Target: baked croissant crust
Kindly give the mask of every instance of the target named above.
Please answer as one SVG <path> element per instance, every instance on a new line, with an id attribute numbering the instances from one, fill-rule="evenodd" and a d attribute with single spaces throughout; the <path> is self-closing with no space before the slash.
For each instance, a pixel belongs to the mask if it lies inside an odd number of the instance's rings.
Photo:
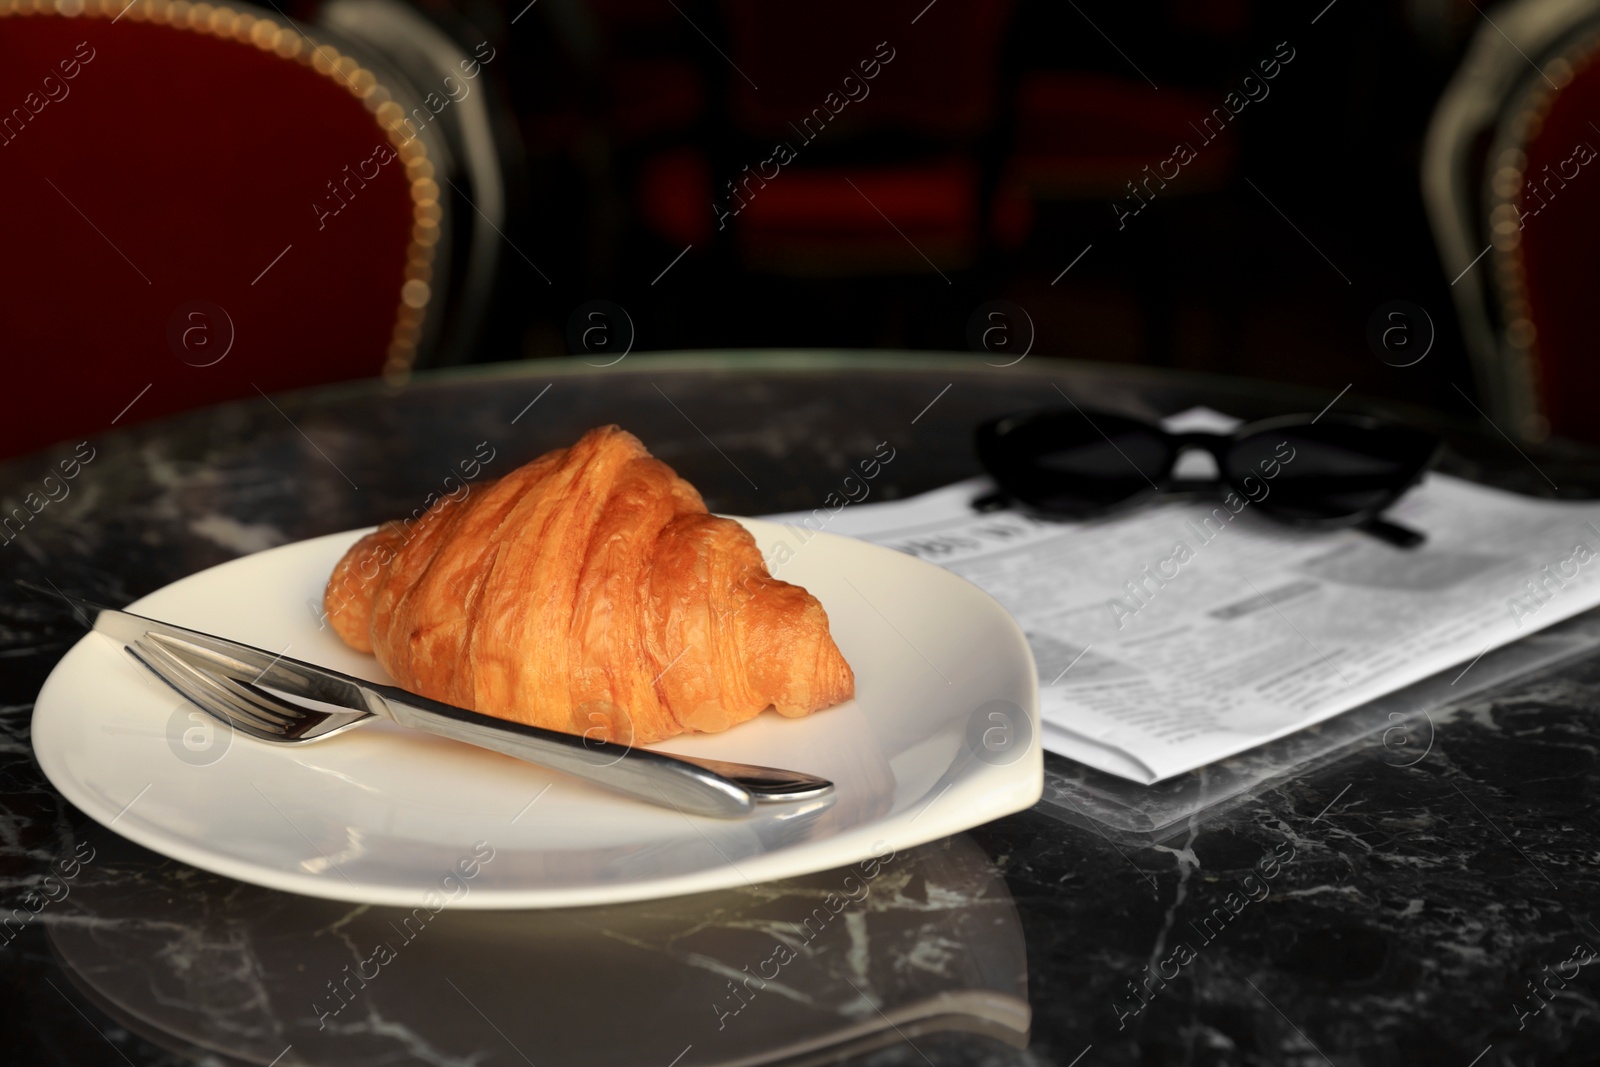
<path id="1" fill-rule="evenodd" d="M 546 454 L 458 501 L 442 500 L 415 521 L 391 522 L 358 541 L 336 565 L 323 598 L 328 619 L 347 645 L 374 655 L 399 685 L 409 691 L 501 718 L 618 742 L 649 743 L 690 731 L 719 732 L 773 707 L 784 716 L 802 716 L 853 697 L 854 675 L 830 636 L 825 610 L 805 589 L 771 578 L 752 535 L 736 522 L 708 514 L 699 493 L 618 426 L 594 428 L 571 447 Z"/>

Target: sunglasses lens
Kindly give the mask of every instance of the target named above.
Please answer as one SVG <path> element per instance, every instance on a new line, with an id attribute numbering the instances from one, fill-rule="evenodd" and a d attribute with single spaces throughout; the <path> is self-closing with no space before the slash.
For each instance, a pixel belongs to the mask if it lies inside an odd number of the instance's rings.
<path id="1" fill-rule="evenodd" d="M 1041 510 L 1066 516 L 1088 516 L 1147 492 L 1169 470 L 1173 452 L 1163 437 L 1137 421 L 1101 414 L 1090 416 L 1077 412 L 1053 413 L 1005 419 L 979 430 L 978 443 L 979 460 L 1007 494 Z"/>
<path id="2" fill-rule="evenodd" d="M 1406 427 L 1330 421 L 1261 432 L 1236 442 L 1225 458 L 1224 469 L 1229 481 L 1263 510 L 1289 522 L 1316 523 L 1358 518 L 1374 514 L 1393 501 L 1428 464 L 1438 443 L 1434 437 Z"/>

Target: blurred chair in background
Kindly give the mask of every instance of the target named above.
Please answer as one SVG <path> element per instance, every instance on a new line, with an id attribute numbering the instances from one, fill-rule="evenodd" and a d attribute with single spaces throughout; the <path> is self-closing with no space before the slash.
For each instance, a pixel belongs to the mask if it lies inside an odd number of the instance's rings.
<path id="1" fill-rule="evenodd" d="M 0 454 L 11 454 L 212 402 L 382 373 L 394 380 L 468 343 L 481 310 L 452 304 L 452 210 L 439 190 L 462 166 L 448 131 L 466 112 L 467 63 L 488 60 L 436 47 L 435 62 L 456 67 L 454 86 L 411 80 L 371 49 L 334 31 L 309 31 L 267 10 L 161 0 L 61 0 L 48 9 L 34 0 L 0 0 L 0 193 L 7 201 L 0 283 L 10 383 L 32 401 L 14 406 L 0 426 Z M 468 258 L 467 275 L 485 277 L 481 256 Z"/>
<path id="2" fill-rule="evenodd" d="M 1481 26 L 1463 63 L 1439 103 L 1428 132 L 1422 176 L 1425 199 L 1472 361 L 1480 406 L 1505 433 L 1536 442 L 1552 433 L 1600 443 L 1600 364 L 1595 361 L 1593 311 L 1600 278 L 1600 64 L 1600 4 L 1592 0 L 1521 0 L 1492 11 L 1493 23 Z"/>
<path id="3" fill-rule="evenodd" d="M 640 200 L 648 223 L 667 239 L 685 244 L 730 238 L 738 261 L 747 268 L 774 274 L 809 276 L 923 274 L 971 266 L 996 236 L 1015 244 L 1026 230 L 1026 203 L 1000 196 L 997 138 L 1007 101 L 999 61 L 1013 5 L 972 0 L 944 0 L 929 14 L 925 0 L 895 0 L 868 8 L 838 0 L 802 6 L 727 0 L 721 6 L 729 64 L 726 119 L 731 136 L 718 143 L 660 155 L 642 171 Z"/>
<path id="4" fill-rule="evenodd" d="M 1020 239 L 1015 207 L 1007 215 L 999 198 L 997 125 L 1009 96 L 1003 91 L 1000 58 L 1014 4 L 1001 0 L 948 0 L 930 11 L 923 0 L 874 4 L 869 18 L 861 5 L 840 0 L 782 7 L 757 0 L 723 0 L 734 63 L 766 82 L 759 92 L 741 77 L 732 81 L 731 116 L 749 155 L 719 177 L 735 182 L 743 205 L 733 229 L 741 262 L 765 271 L 810 274 L 913 274 L 971 266 L 999 228 L 1013 241 Z M 758 168 L 779 141 L 792 146 L 799 157 L 768 188 L 745 177 L 744 167 Z M 734 190 L 724 183 L 712 196 L 726 208 Z"/>
<path id="5" fill-rule="evenodd" d="M 438 366 L 465 363 L 477 357 L 495 297 L 504 294 L 500 282 L 512 264 L 504 233 L 514 230 L 525 163 L 514 120 L 497 91 L 496 66 L 505 67 L 508 57 L 462 20 L 452 19 L 453 34 L 445 31 L 405 0 L 331 0 L 318 11 L 317 25 L 362 49 L 365 56 L 381 57 L 392 77 L 422 99 L 436 135 L 431 150 L 445 216 L 457 221 L 442 232 L 438 254 L 450 261 L 436 272 L 435 298 L 433 314 L 440 320 L 436 342 L 417 365 Z"/>
<path id="6" fill-rule="evenodd" d="M 676 236 L 687 228 L 699 236 L 704 217 L 704 153 L 688 146 L 705 143 L 715 79 L 707 77 L 705 47 L 684 15 L 662 0 L 545 0 L 538 23 L 531 14 L 524 29 L 553 39 L 574 76 L 559 84 L 542 77 L 536 99 L 528 100 L 530 135 L 548 155 L 576 167 L 580 184 L 571 190 L 579 223 L 567 238 L 578 245 L 583 269 L 596 285 L 616 285 L 619 261 L 627 257 L 630 232 L 640 220 L 659 216 L 668 220 L 656 229 Z M 686 172 L 692 185 L 682 189 L 680 179 Z"/>
<path id="7" fill-rule="evenodd" d="M 695 125 L 704 116 L 709 93 L 700 67 L 679 52 L 677 46 L 685 26 L 677 12 L 659 0 L 587 0 L 586 6 L 610 53 L 602 94 L 606 125 L 618 143 L 629 146 L 654 143 L 679 135 Z"/>
<path id="8" fill-rule="evenodd" d="M 1114 201 L 1129 194 L 1129 185 L 1172 157 L 1178 143 L 1207 145 L 1201 128 L 1220 101 L 1171 87 L 1158 93 L 1143 81 L 1095 73 L 1066 70 L 1040 70 L 1025 74 L 1017 93 L 1016 147 L 1012 165 L 1014 177 L 1036 201 Z M 1216 147 L 1197 153 L 1195 160 L 1183 168 L 1183 183 L 1174 186 L 1174 195 L 1192 196 L 1224 189 L 1237 171 L 1238 149 L 1236 132 L 1230 126 L 1216 135 Z"/>

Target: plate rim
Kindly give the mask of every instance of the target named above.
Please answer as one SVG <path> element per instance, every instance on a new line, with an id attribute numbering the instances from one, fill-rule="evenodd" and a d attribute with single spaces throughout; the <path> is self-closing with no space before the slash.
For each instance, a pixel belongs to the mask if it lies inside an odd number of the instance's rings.
<path id="1" fill-rule="evenodd" d="M 480 888 L 444 906 L 462 910 L 512 910 L 600 906 L 709 892 L 834 869 L 882 855 L 880 848 L 894 835 L 893 851 L 915 847 L 1032 807 L 1043 794 L 1043 758 L 1037 668 L 1021 626 L 992 596 L 962 576 L 915 557 L 907 557 L 961 583 L 998 608 L 1012 642 L 1023 651 L 1029 668 L 1026 711 L 1032 730 L 1028 751 L 1006 767 L 1019 769 L 1004 783 L 985 786 L 979 821 L 962 818 L 958 828 L 936 821 L 916 830 L 917 816 L 907 817 L 920 798 L 898 813 L 810 842 L 677 875 L 623 880 L 606 884 L 561 888 L 535 886 Z M 95 634 L 87 631 L 57 660 L 36 697 L 30 718 L 30 748 L 46 779 L 62 796 L 104 828 L 152 852 L 208 872 L 264 888 L 342 902 L 404 907 L 421 906 L 427 889 L 380 885 L 276 868 L 208 849 L 166 829 L 136 820 L 118 826 L 144 790 L 117 811 L 67 767 L 65 753 L 39 744 L 53 732 L 52 720 L 69 713 L 52 710 L 52 691 L 67 686 L 68 662 Z M 351 543 L 376 527 L 363 527 L 319 535 L 230 559 L 168 582 L 126 606 L 133 611 L 175 585 L 272 552 L 340 538 Z M 727 515 L 760 537 L 763 528 L 775 534 L 788 526 L 766 519 Z M 893 554 L 893 550 L 859 539 L 813 531 L 807 542 L 818 536 Z M 836 852 L 824 866 L 803 857 L 824 841 Z"/>

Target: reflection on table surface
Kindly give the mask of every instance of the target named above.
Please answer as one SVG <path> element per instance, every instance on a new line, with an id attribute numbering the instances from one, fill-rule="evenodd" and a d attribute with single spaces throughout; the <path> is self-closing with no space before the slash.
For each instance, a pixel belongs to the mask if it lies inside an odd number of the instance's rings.
<path id="1" fill-rule="evenodd" d="M 116 853 L 143 851 L 112 839 L 74 885 L 73 901 L 88 920 L 51 925 L 48 936 L 58 961 L 80 992 L 129 1029 L 175 1052 L 212 1052 L 246 1064 L 308 1065 L 545 1063 L 677 1067 L 820 1063 L 935 1031 L 968 1030 L 1022 1049 L 1028 1042 L 1027 956 L 1018 914 L 1006 886 L 982 850 L 963 835 L 848 867 L 782 882 L 640 904 L 544 911 L 486 912 L 353 906 L 261 889 L 172 864 L 130 876 Z"/>
<path id="2" fill-rule="evenodd" d="M 1303 1063 L 1382 1066 L 1594 1063 L 1593 967 L 1535 1016 L 1526 983 L 1571 958 L 1578 941 L 1596 944 L 1595 796 L 1600 786 L 1600 660 L 1579 658 L 1506 683 L 1448 715 L 1405 719 L 1429 732 L 1393 732 L 1139 841 L 1082 824 L 1081 768 L 1049 756 L 1044 802 L 894 862 L 863 901 L 846 908 L 734 1016 L 728 986 L 772 957 L 775 931 L 803 923 L 848 872 L 677 901 L 555 913 L 440 914 L 319 1031 L 330 983 L 369 957 L 397 915 L 271 893 L 217 878 L 125 843 L 74 809 L 43 778 L 29 748 L 29 707 L 50 668 L 83 631 L 64 608 L 17 595 L 0 604 L 0 894 L 9 913 L 86 841 L 100 853 L 74 877 L 69 898 L 48 904 L 0 950 L 0 990 L 22 1023 L 0 1030 L 0 1063 L 179 1067 L 233 1063 L 558 1064 L 795 1062 L 795 1035 L 842 1044 L 813 1059 L 837 1060 L 858 1025 L 893 1043 L 851 1059 L 879 1066 Z M 997 370 L 970 358 L 835 352 L 631 357 L 605 369 L 557 360 L 446 375 L 397 392 L 357 385 L 213 409 L 107 436 L 69 501 L 39 513 L 0 561 L 0 581 L 23 578 L 120 604 L 202 568 L 251 551 L 410 513 L 446 469 L 487 439 L 499 451 L 489 471 L 507 469 L 604 422 L 620 421 L 702 491 L 713 510 L 746 515 L 816 507 L 883 440 L 898 451 L 872 483 L 872 501 L 933 489 L 973 474 L 971 427 L 1001 413 L 1073 402 L 1152 418 L 1201 404 L 1247 419 L 1321 410 L 1345 383 L 1320 391 L 1038 359 Z M 1297 858 L 1136 1015 L 1132 993 L 1206 922 L 1258 863 L 1288 840 Z M 1551 493 L 1542 476 L 1490 429 L 1443 424 L 1448 472 L 1516 491 Z M 1594 491 L 1587 452 L 1529 451 L 1564 496 Z M 38 486 L 38 456 L 0 463 L 12 500 Z M 931 997 L 976 991 L 1005 1012 L 938 1006 Z M 956 1025 L 987 1029 L 1026 1048 L 978 1034 L 927 1032 Z M 1371 410 L 1355 389 L 1337 410 Z M 877 1004 L 916 1047 L 884 1027 Z M 1197 789 L 1221 788 L 1209 770 Z"/>

